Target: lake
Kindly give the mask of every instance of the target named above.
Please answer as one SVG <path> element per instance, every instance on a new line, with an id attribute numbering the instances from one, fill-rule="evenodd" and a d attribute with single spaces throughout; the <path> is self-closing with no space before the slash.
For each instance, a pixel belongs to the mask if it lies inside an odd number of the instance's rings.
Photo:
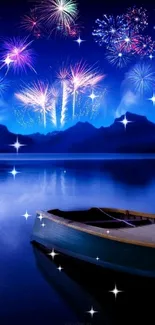
<path id="1" fill-rule="evenodd" d="M 155 159 L 133 159 L 77 160 L 66 160 L 27 161 L 11 158 L 15 160 L 0 160 L 0 202 L 1 206 L 0 223 L 0 325 L 14 324 L 55 325 L 59 324 L 66 325 L 115 324 L 140 323 L 142 319 L 148 321 L 153 317 L 154 309 L 154 298 L 155 280 L 139 278 L 105 270 L 98 274 L 95 269 L 63 256 L 57 256 L 54 262 L 30 244 L 30 239 L 37 210 L 46 210 L 54 208 L 66 209 L 82 209 L 96 206 L 100 207 L 104 206 L 136 210 L 155 213 Z M 115 283 L 120 291 L 116 299 L 110 291 L 114 289 Z M 88 312 L 93 307 L 98 312 L 92 317 Z M 14 167 L 19 173 L 14 177 L 10 172 Z M 61 262 L 63 268 L 60 273 L 57 268 Z M 30 215 L 27 219 L 23 216 L 26 212 Z"/>

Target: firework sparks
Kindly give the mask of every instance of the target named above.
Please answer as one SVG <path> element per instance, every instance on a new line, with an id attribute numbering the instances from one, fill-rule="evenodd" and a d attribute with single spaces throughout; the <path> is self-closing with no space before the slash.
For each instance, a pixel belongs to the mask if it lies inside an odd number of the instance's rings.
<path id="1" fill-rule="evenodd" d="M 29 86 L 25 89 L 20 92 L 15 94 L 16 98 L 22 102 L 25 107 L 30 107 L 35 110 L 33 111 L 38 111 L 43 115 L 43 119 L 44 127 L 46 127 L 46 115 L 50 110 L 51 112 L 51 93 L 48 84 L 44 84 L 43 82 L 39 81 L 38 82 L 33 84 Z"/>
<path id="2" fill-rule="evenodd" d="M 147 11 L 146 9 L 141 7 L 139 8 L 138 8 L 135 6 L 131 8 L 128 8 L 126 15 L 125 13 L 125 18 L 129 27 L 134 30 L 138 32 L 141 30 L 144 30 L 148 25 L 148 18 Z"/>
<path id="3" fill-rule="evenodd" d="M 147 56 L 152 55 L 153 52 L 154 54 L 155 48 L 155 41 L 152 41 L 152 40 L 151 36 L 141 36 L 140 40 L 136 48 L 136 53 L 141 56 Z"/>
<path id="4" fill-rule="evenodd" d="M 155 73 L 152 69 L 151 66 L 144 63 L 139 63 L 141 64 L 136 64 L 126 75 L 126 80 L 133 88 L 133 90 L 141 94 L 142 95 L 146 92 L 152 90 L 153 86 L 155 83 Z"/>
<path id="5" fill-rule="evenodd" d="M 58 94 L 58 90 L 56 88 L 52 87 L 51 90 L 51 96 L 52 94 L 51 101 L 51 120 L 54 126 L 57 126 L 57 116 L 56 109 Z"/>
<path id="6" fill-rule="evenodd" d="M 104 78 L 104 75 L 98 75 L 97 71 L 93 68 L 92 67 L 88 67 L 85 63 L 79 62 L 81 63 L 77 63 L 74 67 L 71 67 L 71 75 L 70 79 L 71 85 L 71 89 L 73 89 L 72 94 L 73 92 L 73 117 L 74 119 L 75 112 L 76 96 L 79 91 L 83 91 L 88 87 L 93 87 L 98 83 Z"/>
<path id="7" fill-rule="evenodd" d="M 35 36 L 37 38 L 39 38 L 41 35 L 42 26 L 39 18 L 37 14 L 35 8 L 34 10 L 30 10 L 32 11 L 28 14 L 23 16 L 21 23 L 21 28 Z"/>
<path id="8" fill-rule="evenodd" d="M 66 36 L 70 36 L 70 37 L 74 38 L 79 35 L 80 35 L 80 32 L 82 28 L 81 25 L 75 23 L 71 23 L 73 24 L 66 26 L 65 33 Z"/>
<path id="9" fill-rule="evenodd" d="M 65 121 L 67 106 L 69 92 L 68 81 L 69 76 L 68 71 L 68 70 L 64 68 L 65 69 L 61 69 L 58 75 L 58 77 L 61 81 L 62 89 L 62 101 L 61 116 L 61 120 L 60 122 L 62 127 L 64 125 Z"/>
<path id="10" fill-rule="evenodd" d="M 77 18 L 78 11 L 76 2 L 73 0 L 43 0 L 45 1 L 39 3 L 38 8 L 40 10 L 42 17 L 43 21 L 45 21 L 46 25 L 50 27 L 50 28 L 54 26 L 61 26 L 62 30 L 66 30 L 70 26 L 75 23 L 75 19 Z"/>
<path id="11" fill-rule="evenodd" d="M 107 60 L 113 65 L 117 66 L 118 68 L 122 68 L 126 66 L 130 61 L 130 57 L 127 52 L 123 50 L 121 45 L 120 44 L 116 44 L 109 48 L 106 55 Z"/>
<path id="12" fill-rule="evenodd" d="M 97 18 L 96 23 L 98 26 L 99 27 L 95 28 L 92 34 L 95 38 L 95 40 L 101 47 L 104 43 L 107 46 L 112 43 L 114 42 L 114 43 L 120 38 L 126 27 L 123 14 L 122 16 L 115 16 L 117 17 L 110 15 L 111 16 L 105 15 L 103 16 L 103 20 L 98 19 Z"/>
<path id="13" fill-rule="evenodd" d="M 16 71 L 20 69 L 26 71 L 26 69 L 27 67 L 36 72 L 33 67 L 33 56 L 34 54 L 30 46 L 32 43 L 32 41 L 28 42 L 27 43 L 27 38 L 22 39 L 18 38 L 14 38 L 7 41 L 5 41 L 3 47 L 5 52 L 3 60 L 3 67 L 5 64 L 8 68 L 9 69 L 11 64 L 11 67 L 12 65 L 15 71 Z"/>
<path id="14" fill-rule="evenodd" d="M 4 77 L 1 78 L 0 76 L 0 97 L 3 97 L 4 93 L 6 92 L 10 85 L 9 81 L 5 80 L 4 81 Z"/>
<path id="15" fill-rule="evenodd" d="M 119 46 L 123 48 L 121 49 L 124 50 L 126 52 L 133 54 L 137 53 L 137 50 L 140 43 L 141 37 L 138 33 L 131 29 L 126 29 L 120 38 L 118 42 Z"/>

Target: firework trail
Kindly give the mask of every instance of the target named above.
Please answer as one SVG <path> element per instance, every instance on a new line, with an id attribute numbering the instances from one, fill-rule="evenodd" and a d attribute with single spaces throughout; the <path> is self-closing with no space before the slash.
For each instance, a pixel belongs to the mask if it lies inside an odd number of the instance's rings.
<path id="1" fill-rule="evenodd" d="M 3 46 L 4 50 L 3 63 L 1 67 L 0 68 L 1 69 L 5 66 L 7 66 L 7 70 L 6 74 L 7 74 L 10 68 L 11 65 L 16 73 L 17 70 L 24 70 L 26 73 L 26 68 L 28 67 L 36 73 L 35 69 L 33 67 L 33 59 L 34 53 L 30 47 L 33 41 L 27 42 L 27 38 L 22 39 L 18 38 L 13 38 L 6 41 L 4 42 Z"/>
<path id="2" fill-rule="evenodd" d="M 51 96 L 52 94 L 51 101 L 51 119 L 54 126 L 57 126 L 57 116 L 56 107 L 58 95 L 58 90 L 56 88 L 52 87 L 51 90 Z"/>
<path id="3" fill-rule="evenodd" d="M 64 126 L 65 122 L 67 107 L 69 91 L 68 81 L 69 75 L 68 70 L 64 68 L 65 69 L 61 69 L 58 75 L 58 77 L 61 81 L 62 89 L 62 100 L 61 117 L 61 121 L 60 119 L 61 126 Z"/>
<path id="4" fill-rule="evenodd" d="M 126 74 L 126 78 L 125 81 L 133 87 L 133 90 L 141 95 L 144 95 L 145 92 L 151 91 L 155 83 L 155 71 L 153 71 L 151 66 L 143 62 L 139 64 L 137 64 Z"/>
<path id="5" fill-rule="evenodd" d="M 25 107 L 29 107 L 33 109 L 35 111 L 39 111 L 43 116 L 43 123 L 45 128 L 46 126 L 46 115 L 50 110 L 51 112 L 51 107 L 50 103 L 51 99 L 51 93 L 48 84 L 44 84 L 43 82 L 39 81 L 36 83 L 34 83 L 21 91 L 20 93 L 16 93 L 15 95 L 18 100 L 20 100 Z"/>
<path id="6" fill-rule="evenodd" d="M 69 28 L 69 26 L 70 26 L 75 23 L 75 19 L 77 18 L 78 12 L 77 7 L 77 3 L 73 0 L 45 0 L 43 1 L 39 1 L 38 6 L 41 15 L 41 19 L 46 23 L 46 25 L 50 28 L 54 26 L 61 27 L 59 28 L 63 31 Z"/>

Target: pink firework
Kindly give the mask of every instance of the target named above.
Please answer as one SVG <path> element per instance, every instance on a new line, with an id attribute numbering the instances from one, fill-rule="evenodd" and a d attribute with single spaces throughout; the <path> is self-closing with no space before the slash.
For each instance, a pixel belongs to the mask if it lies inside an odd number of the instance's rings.
<path id="1" fill-rule="evenodd" d="M 148 17 L 147 10 L 145 8 L 133 6 L 133 7 L 128 8 L 126 15 L 125 13 L 125 18 L 129 27 L 138 32 L 141 30 L 144 30 L 148 25 Z"/>
<path id="2" fill-rule="evenodd" d="M 82 28 L 79 24 L 73 23 L 73 24 L 66 26 L 65 35 L 71 37 L 71 38 L 75 38 L 75 37 L 79 36 L 80 32 Z"/>
<path id="3" fill-rule="evenodd" d="M 118 42 L 120 47 L 120 50 L 125 51 L 127 53 L 135 54 L 139 45 L 141 39 L 141 35 L 133 30 L 131 29 L 127 29 L 122 35 L 119 40 Z"/>
<path id="4" fill-rule="evenodd" d="M 42 33 L 41 34 L 42 29 L 42 25 L 39 18 L 38 17 L 38 16 L 35 9 L 33 10 L 31 10 L 30 14 L 24 15 L 21 22 L 21 28 L 22 28 L 28 32 L 29 32 L 34 36 L 37 38 L 40 38 Z"/>
<path id="5" fill-rule="evenodd" d="M 152 55 L 155 51 L 155 41 L 152 40 L 151 36 L 141 36 L 139 43 L 136 49 L 136 53 L 141 56 L 143 57 L 146 56 Z"/>
<path id="6" fill-rule="evenodd" d="M 22 39 L 18 38 L 14 38 L 6 41 L 5 41 L 3 46 L 5 54 L 4 53 L 3 60 L 4 64 L 8 66 L 12 66 L 15 72 L 19 70 L 24 70 L 25 72 L 27 67 L 35 72 L 36 72 L 34 68 L 33 67 L 33 63 L 34 53 L 32 49 L 30 47 L 33 41 L 27 42 L 27 38 Z"/>

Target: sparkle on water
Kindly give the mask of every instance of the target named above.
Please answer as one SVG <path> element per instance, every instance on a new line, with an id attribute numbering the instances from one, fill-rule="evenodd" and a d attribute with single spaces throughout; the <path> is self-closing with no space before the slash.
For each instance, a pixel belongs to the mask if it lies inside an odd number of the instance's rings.
<path id="1" fill-rule="evenodd" d="M 86 312 L 89 313 L 91 316 L 92 318 L 96 312 L 97 313 L 97 311 L 95 311 L 93 307 L 90 307 L 92 308 L 88 311 Z"/>
<path id="2" fill-rule="evenodd" d="M 41 214 L 37 217 L 41 222 L 43 218 L 43 216 Z"/>
<path id="3" fill-rule="evenodd" d="M 115 299 L 117 297 L 118 293 L 123 292 L 119 290 L 118 291 L 116 284 L 115 287 L 112 291 L 109 291 L 115 295 Z"/>
<path id="4" fill-rule="evenodd" d="M 27 209 L 24 215 L 23 216 L 25 217 L 26 221 L 31 215 L 28 214 Z"/>
<path id="5" fill-rule="evenodd" d="M 8 172 L 11 174 L 12 174 L 15 179 L 16 174 L 21 173 L 17 171 L 15 167 L 14 167 L 12 171 Z"/>
<path id="6" fill-rule="evenodd" d="M 51 253 L 48 254 L 52 257 L 53 260 L 55 256 L 60 254 L 56 253 L 55 254 L 54 248 Z"/>

